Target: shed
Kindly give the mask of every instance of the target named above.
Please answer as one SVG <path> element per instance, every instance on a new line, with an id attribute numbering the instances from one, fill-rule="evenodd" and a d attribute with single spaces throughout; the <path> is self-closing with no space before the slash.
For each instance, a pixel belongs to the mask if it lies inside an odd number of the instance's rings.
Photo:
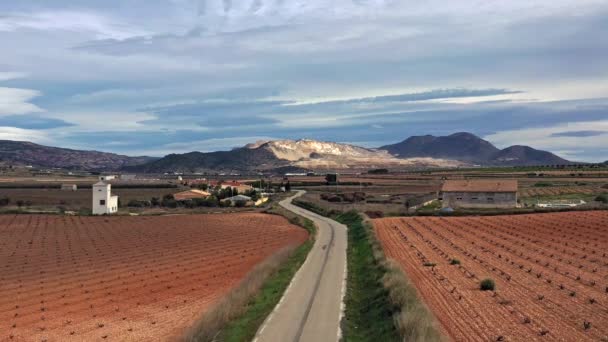
<path id="1" fill-rule="evenodd" d="M 61 186 L 61 190 L 64 191 L 77 191 L 77 185 L 75 184 L 62 184 Z"/>

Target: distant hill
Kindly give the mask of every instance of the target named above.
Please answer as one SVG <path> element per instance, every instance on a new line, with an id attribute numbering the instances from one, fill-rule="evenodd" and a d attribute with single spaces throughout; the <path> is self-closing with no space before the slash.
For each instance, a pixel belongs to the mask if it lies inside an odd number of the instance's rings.
<path id="1" fill-rule="evenodd" d="M 411 137 L 399 143 L 380 147 L 379 149 L 384 150 L 400 158 L 427 157 L 464 161 L 487 166 L 518 166 L 541 165 L 568 164 L 572 163 L 550 152 L 538 150 L 530 147 L 517 145 L 500 150 L 489 142 L 469 133 L 462 132 L 438 137 L 430 135 Z"/>
<path id="2" fill-rule="evenodd" d="M 557 165 L 570 164 L 571 162 L 560 157 L 550 152 L 535 149 L 528 146 L 515 145 L 504 149 L 492 156 L 491 162 L 495 164 L 516 165 L 520 166 L 535 165 Z"/>
<path id="3" fill-rule="evenodd" d="M 14 165 L 42 167 L 49 168 L 60 168 L 78 170 L 100 170 L 109 171 L 118 170 L 124 167 L 129 166 L 143 164 L 151 161 L 155 159 L 150 157 L 132 157 L 110 153 L 94 151 L 85 151 L 45 146 L 36 144 L 29 142 L 5 140 L 0 140 L 0 164 L 7 165 Z"/>
<path id="4" fill-rule="evenodd" d="M 420 136 L 412 136 L 401 142 L 396 144 L 383 146 L 379 148 L 401 158 L 427 157 L 453 159 L 474 162 L 484 162 L 489 160 L 500 150 L 490 143 L 470 133 L 461 132 L 446 136 L 440 136 L 438 137 L 430 135 Z"/>
<path id="5" fill-rule="evenodd" d="M 271 152 L 265 149 L 258 148 L 252 149 L 244 147 L 226 151 L 222 151 L 205 153 L 201 152 L 192 152 L 181 154 L 171 154 L 159 159 L 143 165 L 128 166 L 124 168 L 127 171 L 150 173 L 179 172 L 187 172 L 232 171 L 253 171 L 261 169 L 268 169 L 289 166 L 289 162 L 280 160 Z"/>

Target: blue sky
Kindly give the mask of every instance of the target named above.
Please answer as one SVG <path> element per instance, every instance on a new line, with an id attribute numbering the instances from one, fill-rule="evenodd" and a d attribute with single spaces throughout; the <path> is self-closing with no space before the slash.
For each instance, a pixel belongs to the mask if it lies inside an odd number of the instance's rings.
<path id="1" fill-rule="evenodd" d="M 442 134 L 464 131 L 475 133 L 502 147 L 520 143 L 554 152 L 573 160 L 591 161 L 608 160 L 608 4 L 605 0 L 413 1 L 381 0 L 182 0 L 148 1 L 25 0 L 0 3 L 0 139 L 28 140 L 44 144 L 83 149 L 94 149 L 133 155 L 162 155 L 175 152 L 224 150 L 260 139 L 307 138 L 353 143 L 371 147 L 397 142 L 411 135 Z"/>

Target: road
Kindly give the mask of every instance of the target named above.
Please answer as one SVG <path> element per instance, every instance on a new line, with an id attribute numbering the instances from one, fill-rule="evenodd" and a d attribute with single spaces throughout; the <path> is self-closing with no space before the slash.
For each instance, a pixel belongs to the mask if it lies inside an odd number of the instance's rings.
<path id="1" fill-rule="evenodd" d="M 258 342 L 335 342 L 341 338 L 340 322 L 344 311 L 343 301 L 346 283 L 346 263 L 347 229 L 344 225 L 291 204 L 291 200 L 302 195 L 305 191 L 299 191 L 296 195 L 280 202 L 281 206 L 313 221 L 318 229 L 317 238 L 306 260 L 296 274 L 280 301 L 258 331 L 253 341 Z"/>

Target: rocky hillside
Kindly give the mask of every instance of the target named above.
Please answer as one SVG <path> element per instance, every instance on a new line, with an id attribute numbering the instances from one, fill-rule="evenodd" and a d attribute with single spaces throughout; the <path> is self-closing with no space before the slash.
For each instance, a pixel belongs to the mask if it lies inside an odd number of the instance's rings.
<path id="1" fill-rule="evenodd" d="M 384 150 L 400 158 L 427 157 L 450 159 L 490 166 L 515 166 L 561 164 L 569 164 L 570 162 L 550 152 L 537 150 L 527 146 L 513 146 L 500 150 L 489 142 L 469 133 L 462 132 L 438 137 L 430 135 L 411 137 L 399 143 L 380 147 L 379 149 Z"/>
<path id="2" fill-rule="evenodd" d="M 154 158 L 146 157 L 132 157 L 105 152 L 76 150 L 54 147 L 45 146 L 27 142 L 4 140 L 0 140 L 0 164 L 9 165 L 31 166 L 49 168 L 60 168 L 78 170 L 100 170 L 109 171 L 122 169 L 123 167 L 143 164 L 154 160 Z"/>
<path id="3" fill-rule="evenodd" d="M 504 149 L 492 156 L 492 163 L 497 164 L 525 166 L 526 165 L 557 165 L 570 164 L 571 162 L 560 157 L 550 152 L 535 149 L 528 146 L 515 145 Z"/>
<path id="4" fill-rule="evenodd" d="M 248 172 L 257 171 L 262 171 L 291 168 L 289 170 L 331 169 L 363 169 L 383 167 L 414 167 L 449 167 L 463 165 L 462 162 L 432 158 L 411 158 L 407 159 L 397 158 L 384 151 L 365 148 L 347 144 L 304 139 L 298 140 L 261 141 L 228 151 L 204 153 L 200 152 L 194 152 L 182 154 L 172 154 L 148 164 L 125 168 L 129 171 L 154 173 L 175 172 L 244 171 Z"/>

